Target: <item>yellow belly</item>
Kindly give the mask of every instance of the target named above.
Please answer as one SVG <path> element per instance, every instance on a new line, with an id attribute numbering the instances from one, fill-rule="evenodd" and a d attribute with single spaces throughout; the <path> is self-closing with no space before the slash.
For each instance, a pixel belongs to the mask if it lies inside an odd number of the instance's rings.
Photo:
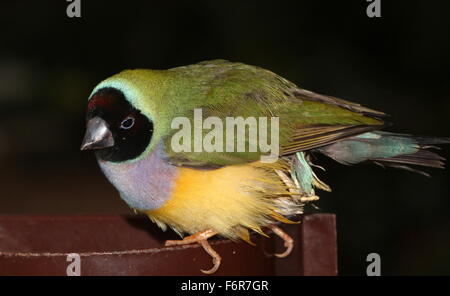
<path id="1" fill-rule="evenodd" d="M 229 166 L 213 170 L 202 170 L 187 168 L 180 168 L 171 198 L 163 206 L 158 209 L 146 212 L 150 218 L 164 228 L 166 224 L 170 226 L 180 233 L 186 232 L 191 234 L 208 229 L 212 229 L 220 235 L 234 239 L 239 237 L 245 238 L 248 228 L 260 232 L 260 227 L 266 225 L 275 219 L 282 221 L 283 217 L 277 212 L 276 200 L 281 196 L 286 196 L 288 192 L 286 187 L 276 174 L 273 168 L 264 167 L 261 163 L 251 163 L 253 164 Z"/>

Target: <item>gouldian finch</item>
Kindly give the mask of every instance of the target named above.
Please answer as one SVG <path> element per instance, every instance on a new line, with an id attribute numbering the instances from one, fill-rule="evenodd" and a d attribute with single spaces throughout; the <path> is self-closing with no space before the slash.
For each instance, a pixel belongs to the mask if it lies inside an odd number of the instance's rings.
<path id="1" fill-rule="evenodd" d="M 81 150 L 93 149 L 101 169 L 126 203 L 136 211 L 144 213 L 164 230 L 169 226 L 184 239 L 165 242 L 167 246 L 199 243 L 212 258 L 214 267 L 202 272 L 213 273 L 219 268 L 221 258 L 207 242 L 210 237 L 217 235 L 234 240 L 243 240 L 251 243 L 250 232 L 262 234 L 268 229 L 283 239 L 286 250 L 276 256 L 285 257 L 292 251 L 293 240 L 277 225 L 281 222 L 291 223 L 291 217 L 302 214 L 305 203 L 318 199 L 314 189 L 331 190 L 326 184 L 319 180 L 312 169 L 311 153 L 321 153 L 340 163 L 348 165 L 366 162 L 419 172 L 415 166 L 443 168 L 444 158 L 429 150 L 439 144 L 450 143 L 450 138 L 417 137 L 383 131 L 385 113 L 366 108 L 359 104 L 305 90 L 270 71 L 254 66 L 222 60 L 215 60 L 166 70 L 125 70 L 103 81 L 96 86 L 89 97 L 86 118 L 86 131 Z M 244 123 L 244 132 L 237 133 L 238 123 Z M 235 126 L 228 127 L 229 119 L 234 119 Z M 257 126 L 257 137 L 249 130 Z M 265 122 L 271 127 L 264 130 Z"/>

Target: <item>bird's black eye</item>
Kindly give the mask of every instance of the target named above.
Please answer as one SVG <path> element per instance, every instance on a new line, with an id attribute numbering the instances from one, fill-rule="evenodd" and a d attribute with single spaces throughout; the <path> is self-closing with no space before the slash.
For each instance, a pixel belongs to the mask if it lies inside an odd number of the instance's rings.
<path id="1" fill-rule="evenodd" d="M 121 123 L 121 124 L 120 128 L 123 129 L 131 129 L 129 128 L 133 127 L 134 123 L 135 123 L 135 119 L 133 117 L 129 116 L 125 118 Z"/>

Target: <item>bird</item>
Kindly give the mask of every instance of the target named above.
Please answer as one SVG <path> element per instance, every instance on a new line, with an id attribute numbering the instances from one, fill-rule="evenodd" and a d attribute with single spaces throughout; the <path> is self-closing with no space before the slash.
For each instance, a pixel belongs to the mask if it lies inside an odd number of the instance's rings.
<path id="1" fill-rule="evenodd" d="M 137 69 L 125 70 L 99 83 L 89 95 L 86 114 L 86 130 L 80 150 L 93 150 L 101 170 L 130 208 L 146 215 L 164 231 L 169 227 L 180 235 L 180 240 L 166 240 L 165 246 L 198 244 L 211 256 L 213 267 L 202 272 L 212 274 L 218 270 L 222 259 L 207 241 L 215 235 L 237 241 L 244 241 L 252 245 L 251 234 L 256 233 L 267 236 L 269 230 L 284 241 L 285 251 L 274 255 L 281 258 L 289 256 L 295 242 L 279 225 L 283 223 L 295 223 L 294 218 L 304 213 L 304 206 L 318 199 L 316 189 L 331 191 L 330 187 L 318 178 L 313 168 L 321 167 L 313 162 L 313 154 L 322 154 L 344 165 L 353 165 L 367 162 L 429 175 L 419 167 L 444 168 L 445 159 L 432 151 L 437 145 L 450 143 L 450 138 L 417 136 L 383 131 L 391 125 L 386 120 L 387 114 L 346 100 L 309 91 L 270 71 L 260 67 L 224 60 L 210 60 L 191 65 L 162 70 Z M 228 135 L 235 127 L 217 132 L 216 128 L 225 126 L 229 118 L 240 119 L 245 128 L 241 150 L 236 149 L 239 145 L 239 133 Z M 262 145 L 251 145 L 250 128 L 255 121 L 258 127 L 257 140 L 271 139 L 276 156 L 270 159 L 268 148 Z M 204 118 L 213 118 L 207 125 L 204 120 L 198 133 L 194 128 L 199 113 Z M 264 134 L 261 118 L 272 124 L 270 133 Z M 180 122 L 193 122 L 181 133 Z"/>

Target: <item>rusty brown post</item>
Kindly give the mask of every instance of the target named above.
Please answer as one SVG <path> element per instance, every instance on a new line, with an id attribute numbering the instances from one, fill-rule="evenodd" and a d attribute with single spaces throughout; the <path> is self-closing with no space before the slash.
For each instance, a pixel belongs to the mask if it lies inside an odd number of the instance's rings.
<path id="1" fill-rule="evenodd" d="M 211 265 L 211 258 L 198 246 L 172 247 L 164 247 L 164 240 L 178 238 L 172 231 L 163 232 L 150 222 L 146 216 L 136 216 L 0 216 L 0 275 L 66 275 L 68 266 L 71 262 L 67 260 L 70 253 L 79 253 L 81 265 L 81 275 L 201 275 L 200 269 L 208 269 Z M 315 214 L 302 216 L 302 224 L 282 226 L 295 240 L 296 246 L 291 255 L 284 259 L 274 258 L 275 244 L 282 243 L 278 237 L 273 236 L 269 239 L 254 236 L 256 247 L 243 243 L 235 243 L 225 239 L 214 239 L 211 244 L 222 257 L 222 264 L 216 275 L 337 275 L 335 218 L 333 214 Z"/>

